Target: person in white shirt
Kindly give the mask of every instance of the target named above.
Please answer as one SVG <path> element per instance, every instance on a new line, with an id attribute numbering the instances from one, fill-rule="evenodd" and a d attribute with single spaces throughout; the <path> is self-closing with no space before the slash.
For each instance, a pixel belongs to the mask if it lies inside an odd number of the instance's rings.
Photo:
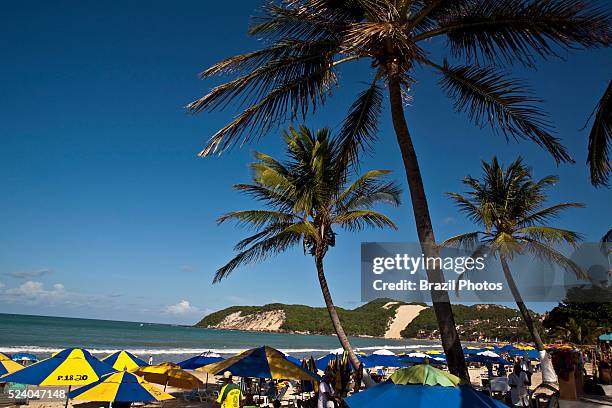
<path id="1" fill-rule="evenodd" d="M 328 372 L 323 377 L 323 378 L 319 385 L 317 408 L 334 408 L 334 391 L 330 384 L 333 378 Z"/>
<path id="2" fill-rule="evenodd" d="M 514 367 L 513 373 L 509 377 L 508 385 L 510 386 L 511 398 L 513 406 L 518 407 L 530 407 L 529 398 L 528 387 L 530 383 L 529 379 L 525 371 L 523 371 L 520 363 L 516 363 Z"/>

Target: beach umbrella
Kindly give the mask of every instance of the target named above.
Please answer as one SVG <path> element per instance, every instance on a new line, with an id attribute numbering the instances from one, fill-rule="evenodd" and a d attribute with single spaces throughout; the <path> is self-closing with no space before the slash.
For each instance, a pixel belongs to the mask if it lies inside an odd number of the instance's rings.
<path id="1" fill-rule="evenodd" d="M 427 364 L 420 364 L 414 366 L 400 369 L 391 375 L 390 379 L 396 384 L 417 384 L 435 386 L 433 385 L 438 385 L 446 387 L 454 387 L 460 383 L 460 378 L 448 372 L 438 369 Z"/>
<path id="2" fill-rule="evenodd" d="M 12 355 L 11 358 L 13 361 L 24 362 L 35 362 L 40 361 L 38 357 L 30 353 L 21 352 Z"/>
<path id="3" fill-rule="evenodd" d="M 442 357 L 435 357 L 435 356 L 418 352 L 414 352 L 400 357 L 400 362 L 407 363 L 418 364 L 427 363 L 445 365 L 447 364 L 446 359 Z"/>
<path id="4" fill-rule="evenodd" d="M 297 358 L 287 354 L 284 354 L 284 357 L 291 362 L 299 366 L 301 366 L 301 360 L 297 359 Z"/>
<path id="5" fill-rule="evenodd" d="M 350 408 L 408 407 L 413 408 L 429 408 L 434 407 L 457 408 L 508 408 L 504 404 L 486 395 L 475 390 L 471 386 L 448 387 L 417 385 L 398 385 L 391 383 L 384 383 L 352 395 L 344 400 Z"/>
<path id="6" fill-rule="evenodd" d="M 223 359 L 219 354 L 213 353 L 205 353 L 190 358 L 180 362 L 178 364 L 181 368 L 186 369 L 196 369 L 204 366 L 210 364 L 222 361 Z"/>
<path id="7" fill-rule="evenodd" d="M 324 371 L 327 367 L 328 366 L 330 361 L 337 359 L 338 355 L 339 354 L 329 353 L 325 355 L 316 359 L 315 362 L 316 368 L 319 370 Z"/>
<path id="8" fill-rule="evenodd" d="M 493 364 L 512 365 L 512 363 L 505 359 L 501 357 L 493 357 L 482 355 L 474 355 L 466 357 L 465 361 L 469 363 Z"/>
<path id="9" fill-rule="evenodd" d="M 399 357 L 395 355 L 373 354 L 372 355 L 361 358 L 364 368 L 369 368 L 382 366 L 383 367 L 399 367 L 403 365 Z"/>
<path id="10" fill-rule="evenodd" d="M 321 381 L 319 376 L 286 359 L 282 352 L 267 346 L 263 346 L 258 348 L 250 349 L 220 362 L 211 364 L 198 369 L 214 375 L 222 374 L 226 371 L 231 372 L 234 376 L 246 377 L 299 380 L 308 380 Z"/>
<path id="11" fill-rule="evenodd" d="M 140 359 L 131 353 L 125 350 L 121 350 L 109 355 L 101 360 L 102 361 L 119 371 L 134 371 L 141 367 L 149 365 L 146 362 Z"/>
<path id="12" fill-rule="evenodd" d="M 24 368 L 23 366 L 16 362 L 11 360 L 11 359 L 0 356 L 0 377 L 7 374 L 16 372 Z M 0 382 L 5 382 L 2 380 L 0 380 Z"/>
<path id="13" fill-rule="evenodd" d="M 9 360 L 11 359 L 10 356 L 2 353 L 0 353 L 0 361 L 7 360 L 7 359 Z"/>
<path id="14" fill-rule="evenodd" d="M 172 396 L 162 391 L 142 378 L 125 370 L 120 372 L 112 373 L 104 376 L 96 382 L 82 387 L 69 393 L 69 398 L 77 400 L 108 402 L 162 401 L 175 398 Z"/>
<path id="15" fill-rule="evenodd" d="M 484 349 L 479 347 L 467 346 L 468 347 L 464 347 L 463 350 L 465 355 L 474 355 L 482 352 L 486 350 Z"/>
<path id="16" fill-rule="evenodd" d="M 380 349 L 373 352 L 372 355 L 390 356 L 394 356 L 397 355 L 393 352 L 387 349 Z"/>
<path id="17" fill-rule="evenodd" d="M 164 390 L 169 385 L 177 388 L 188 389 L 200 388 L 203 384 L 203 382 L 193 375 L 184 370 L 177 364 L 169 362 L 164 362 L 156 365 L 142 367 L 135 371 L 135 374 L 143 377 L 147 381 L 159 384 L 164 385 Z"/>
<path id="18" fill-rule="evenodd" d="M 94 357 L 86 350 L 78 348 L 69 348 L 59 352 L 54 356 L 38 362 L 11 374 L 5 375 L 2 379 L 3 382 L 12 382 L 24 384 L 47 386 L 80 386 L 89 384 L 98 380 L 101 376 L 115 371 L 112 367 L 100 361 Z"/>

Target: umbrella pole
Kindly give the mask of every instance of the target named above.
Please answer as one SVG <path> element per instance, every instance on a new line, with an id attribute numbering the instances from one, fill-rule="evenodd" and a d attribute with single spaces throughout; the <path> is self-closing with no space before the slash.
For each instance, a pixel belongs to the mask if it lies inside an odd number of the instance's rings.
<path id="1" fill-rule="evenodd" d="M 68 406 L 69 398 L 69 394 L 71 390 L 71 385 L 68 386 L 68 391 L 66 395 L 65 408 L 69 407 Z"/>
<path id="2" fill-rule="evenodd" d="M 168 384 L 168 380 L 167 380 L 164 386 L 164 393 L 166 390 L 166 388 Z"/>
<path id="3" fill-rule="evenodd" d="M 206 379 L 205 390 L 207 390 L 208 386 L 208 381 L 209 375 L 207 371 L 206 375 Z"/>

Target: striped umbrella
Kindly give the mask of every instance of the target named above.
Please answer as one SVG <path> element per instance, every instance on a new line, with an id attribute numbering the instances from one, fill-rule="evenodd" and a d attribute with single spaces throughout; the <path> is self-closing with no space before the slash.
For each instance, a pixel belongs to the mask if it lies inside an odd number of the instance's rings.
<path id="1" fill-rule="evenodd" d="M 8 358 L 4 358 L 0 355 L 0 377 L 6 374 L 12 373 L 20 370 L 24 368 L 23 366 L 16 362 L 15 362 Z M 0 382 L 4 382 L 2 381 L 0 380 Z"/>
<path id="2" fill-rule="evenodd" d="M 184 370 L 177 364 L 169 362 L 166 362 L 155 365 L 140 368 L 134 373 L 141 376 L 146 380 L 158 384 L 164 385 L 164 388 L 169 385 L 177 388 L 188 389 L 198 388 L 203 385 L 202 381 L 193 375 Z"/>
<path id="3" fill-rule="evenodd" d="M 209 364 L 216 363 L 224 359 L 218 354 L 214 353 L 206 353 L 204 354 L 198 355 L 185 360 L 178 363 L 179 366 L 184 369 L 196 369 Z"/>
<path id="4" fill-rule="evenodd" d="M 100 361 L 91 355 L 87 350 L 76 348 L 70 348 L 62 351 L 51 357 L 31 365 L 11 374 L 6 375 L 2 377 L 2 382 L 12 382 L 24 384 L 47 386 L 80 386 L 89 384 L 98 380 L 101 376 L 115 371 L 112 367 Z"/>
<path id="5" fill-rule="evenodd" d="M 457 385 L 461 382 L 459 378 L 448 372 L 438 369 L 427 364 L 419 364 L 414 366 L 397 370 L 391 375 L 390 379 L 396 384 L 408 384 L 437 385 L 448 387 L 452 387 Z"/>
<path id="6" fill-rule="evenodd" d="M 69 398 L 79 400 L 109 402 L 162 401 L 175 398 L 172 396 L 162 391 L 142 378 L 127 371 L 123 371 L 106 375 L 99 380 L 69 393 Z"/>
<path id="7" fill-rule="evenodd" d="M 268 378 L 277 379 L 320 381 L 319 376 L 287 360 L 281 352 L 271 347 L 263 346 L 262 347 L 251 349 L 229 358 L 223 361 L 205 366 L 198 370 L 204 371 L 214 375 L 218 375 L 228 371 L 236 376 L 243 377 Z"/>
<path id="8" fill-rule="evenodd" d="M 119 371 L 135 371 L 141 367 L 149 365 L 148 364 L 131 353 L 127 351 L 123 350 L 114 353 L 102 359 L 102 361 L 111 366 L 115 369 Z"/>

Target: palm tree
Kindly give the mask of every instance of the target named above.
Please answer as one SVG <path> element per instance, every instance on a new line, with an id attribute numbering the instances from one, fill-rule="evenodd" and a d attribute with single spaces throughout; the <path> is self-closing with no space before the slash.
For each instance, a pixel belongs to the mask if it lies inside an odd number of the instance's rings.
<path id="1" fill-rule="evenodd" d="M 506 280 L 524 321 L 541 356 L 543 369 L 544 382 L 556 382 L 550 359 L 546 357 L 544 344 L 512 276 L 508 262 L 515 256 L 528 255 L 556 264 L 580 277 L 585 277 L 580 267 L 554 248 L 557 244 L 568 244 L 576 247 L 581 237 L 575 232 L 550 226 L 545 224 L 566 209 L 583 207 L 581 203 L 568 202 L 545 207 L 546 189 L 558 182 L 557 176 L 547 176 L 535 182 L 532 177 L 531 169 L 524 165 L 521 158 L 514 161 L 505 169 L 498 163 L 497 157 L 493 157 L 491 163 L 482 162 L 483 175 L 481 181 L 469 176 L 464 178 L 463 183 L 469 190 L 463 195 L 459 193 L 448 193 L 449 196 L 470 219 L 484 229 L 452 237 L 443 242 L 442 246 L 469 247 L 478 248 L 477 251 L 487 250 L 500 262 Z"/>
<path id="2" fill-rule="evenodd" d="M 324 271 L 324 259 L 328 250 L 336 244 L 336 229 L 357 231 L 367 227 L 396 229 L 395 224 L 386 216 L 372 209 L 379 203 L 399 205 L 401 191 L 397 184 L 386 180 L 388 170 L 373 170 L 364 173 L 349 185 L 346 178 L 351 167 L 340 167 L 338 157 L 341 152 L 338 139 L 330 137 L 329 129 L 320 129 L 315 133 L 304 127 L 292 128 L 285 132 L 288 159 L 282 162 L 262 153 L 255 153 L 256 161 L 251 164 L 253 184 L 237 184 L 234 189 L 250 195 L 263 202 L 268 209 L 231 212 L 219 218 L 219 223 L 232 220 L 241 225 L 250 225 L 256 232 L 235 245 L 236 256 L 216 272 L 214 282 L 219 282 L 240 265 L 265 259 L 269 256 L 299 245 L 314 258 L 319 282 L 325 303 L 338 338 L 354 367 L 358 367 L 360 363 L 352 349 L 333 302 Z"/>
<path id="3" fill-rule="evenodd" d="M 591 183 L 595 186 L 607 186 L 612 168 L 610 164 L 610 151 L 612 148 L 612 81 L 610 81 L 605 91 L 588 121 L 594 116 L 594 121 L 589 136 L 587 163 L 589 166 L 591 178 Z"/>
<path id="4" fill-rule="evenodd" d="M 610 45 L 609 14 L 592 6 L 591 0 L 288 0 L 265 5 L 248 32 L 266 42 L 263 48 L 224 59 L 201 73 L 202 78 L 228 74 L 234 77 L 188 105 L 188 110 L 195 113 L 234 106 L 242 110 L 232 121 L 213 135 L 200 155 L 220 154 L 233 145 L 256 139 L 287 120 L 302 119 L 325 102 L 337 83 L 339 67 L 352 61 L 364 60 L 369 62 L 368 86 L 356 99 L 350 108 L 339 135 L 344 145 L 341 161 L 353 161 L 361 150 L 370 149 L 376 137 L 378 121 L 382 108 L 384 84 L 389 97 L 391 117 L 405 168 L 419 241 L 426 256 L 436 256 L 435 238 L 419 164 L 407 123 L 403 103 L 409 95 L 417 67 L 432 69 L 440 75 L 440 85 L 455 102 L 456 110 L 464 112 L 480 127 L 490 126 L 508 138 L 531 140 L 550 152 L 557 162 L 572 160 L 556 137 L 551 134 L 547 116 L 536 105 L 539 101 L 522 82 L 512 78 L 498 65 L 517 63 L 535 67 L 535 57 L 554 57 L 567 50 Z M 463 353 L 447 293 L 438 291 L 432 293 L 442 344 L 452 373 L 468 380 Z M 452 56 L 464 61 L 463 65 L 450 63 L 427 52 L 436 38 L 446 38 Z M 440 270 L 427 270 L 429 281 L 444 281 Z"/>

